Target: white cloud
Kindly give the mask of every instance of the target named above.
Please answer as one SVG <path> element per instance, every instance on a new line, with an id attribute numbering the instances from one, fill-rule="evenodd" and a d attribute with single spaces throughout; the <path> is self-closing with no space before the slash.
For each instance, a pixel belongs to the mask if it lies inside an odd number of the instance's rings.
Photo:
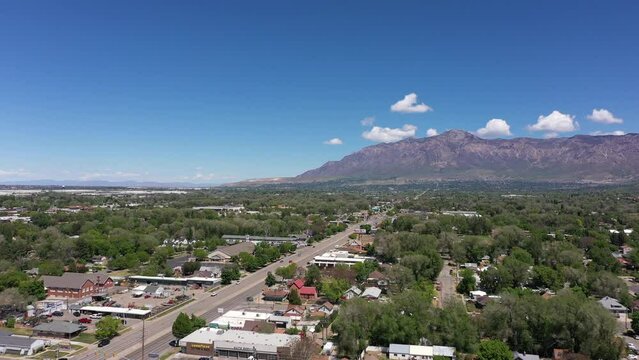
<path id="1" fill-rule="evenodd" d="M 375 126 L 368 131 L 363 132 L 362 135 L 363 138 L 371 141 L 378 142 L 390 143 L 399 141 L 410 137 L 414 137 L 416 133 L 417 127 L 413 125 L 409 124 L 405 124 L 400 128 L 392 128 Z"/>
<path id="2" fill-rule="evenodd" d="M 607 132 L 599 131 L 595 131 L 591 133 L 591 135 L 596 136 L 601 136 L 610 135 L 617 136 L 621 136 L 627 134 L 623 131 L 621 130 L 618 130 L 614 131 Z"/>
<path id="3" fill-rule="evenodd" d="M 437 136 L 438 134 L 438 133 L 437 129 L 431 128 L 429 128 L 426 132 L 426 136 L 429 137 Z"/>
<path id="4" fill-rule="evenodd" d="M 371 126 L 374 124 L 375 118 L 374 116 L 370 116 L 363 118 L 360 122 L 362 126 Z"/>
<path id="5" fill-rule="evenodd" d="M 494 138 L 502 136 L 508 136 L 512 135 L 510 130 L 510 126 L 505 120 L 501 119 L 492 119 L 487 122 L 485 126 L 477 130 L 476 133 L 479 137 L 486 138 Z"/>
<path id="6" fill-rule="evenodd" d="M 579 126 L 578 122 L 574 120 L 575 116 L 568 114 L 564 114 L 556 110 L 546 116 L 540 115 L 536 123 L 527 127 L 531 131 L 535 131 L 546 132 L 545 137 L 556 137 L 559 133 L 566 132 L 571 132 L 577 130 Z"/>
<path id="7" fill-rule="evenodd" d="M 339 138 L 332 138 L 332 139 L 325 141 L 324 140 L 324 144 L 329 145 L 342 145 L 343 143 L 343 141 Z"/>
<path id="8" fill-rule="evenodd" d="M 429 106 L 423 103 L 417 103 L 417 93 L 411 93 L 407 95 L 402 99 L 398 101 L 390 107 L 391 111 L 395 112 L 406 113 L 422 113 L 434 110 Z"/>
<path id="9" fill-rule="evenodd" d="M 593 121 L 598 123 L 609 124 L 619 124 L 623 123 L 623 119 L 615 117 L 611 112 L 606 109 L 593 109 L 591 114 L 586 117 Z"/>

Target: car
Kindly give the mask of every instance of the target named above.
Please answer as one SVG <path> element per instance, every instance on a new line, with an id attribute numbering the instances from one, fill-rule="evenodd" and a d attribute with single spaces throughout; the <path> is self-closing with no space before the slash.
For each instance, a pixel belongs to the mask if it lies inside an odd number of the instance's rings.
<path id="1" fill-rule="evenodd" d="M 282 259 L 278 262 L 283 263 L 285 261 Z"/>
<path id="2" fill-rule="evenodd" d="M 199 357 L 199 359 L 197 360 L 211 360 L 211 357 Z"/>
<path id="3" fill-rule="evenodd" d="M 61 311 L 54 311 L 52 314 L 53 316 L 60 317 L 64 315 L 65 314 Z"/>
<path id="4" fill-rule="evenodd" d="M 216 296 L 219 294 L 217 292 L 213 292 L 209 295 L 212 297 Z"/>
<path id="5" fill-rule="evenodd" d="M 110 344 L 110 339 L 102 339 L 104 340 L 100 340 L 97 346 L 99 347 L 103 347 L 109 344 Z"/>
<path id="6" fill-rule="evenodd" d="M 72 314 L 74 315 L 72 316 L 79 317 L 81 316 L 81 313 L 77 311 L 74 311 Z"/>
<path id="7" fill-rule="evenodd" d="M 236 285 L 239 285 L 240 284 L 240 280 L 237 280 L 236 283 Z"/>
<path id="8" fill-rule="evenodd" d="M 144 299 L 147 299 L 151 297 L 151 295 L 148 295 L 148 294 L 144 296 Z"/>
<path id="9" fill-rule="evenodd" d="M 83 318 L 80 318 L 79 321 L 80 323 L 84 323 L 89 324 L 93 321 L 89 318 L 85 318 L 87 317 Z"/>
<path id="10" fill-rule="evenodd" d="M 100 313 L 96 314 L 93 314 L 89 316 L 92 319 L 100 319 L 102 318 L 102 314 L 98 314 Z"/>
<path id="11" fill-rule="evenodd" d="M 179 347 L 179 341 L 178 339 L 174 339 L 169 342 L 169 345 L 172 347 Z"/>
<path id="12" fill-rule="evenodd" d="M 250 296 L 245 299 L 249 302 L 253 302 L 254 300 L 255 299 L 251 296 Z"/>
<path id="13" fill-rule="evenodd" d="M 80 330 L 84 331 L 88 329 L 88 327 L 84 325 L 80 325 L 79 328 Z"/>

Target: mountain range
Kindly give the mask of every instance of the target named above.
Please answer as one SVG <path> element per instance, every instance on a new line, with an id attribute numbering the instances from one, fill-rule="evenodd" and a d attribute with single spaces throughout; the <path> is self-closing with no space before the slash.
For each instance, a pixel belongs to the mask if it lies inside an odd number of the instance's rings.
<path id="1" fill-rule="evenodd" d="M 620 136 L 598 136 L 578 135 L 567 138 L 540 139 L 536 138 L 484 139 L 462 130 L 451 130 L 436 136 L 424 138 L 410 138 L 392 143 L 384 143 L 366 147 L 337 161 L 330 161 L 319 167 L 287 180 L 291 182 L 315 182 L 335 180 L 455 181 L 519 181 L 617 184 L 639 180 L 639 134 L 628 134 Z"/>

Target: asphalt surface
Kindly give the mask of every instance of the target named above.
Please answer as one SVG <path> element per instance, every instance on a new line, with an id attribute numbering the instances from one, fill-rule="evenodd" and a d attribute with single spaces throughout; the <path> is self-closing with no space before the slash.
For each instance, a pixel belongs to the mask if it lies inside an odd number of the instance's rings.
<path id="1" fill-rule="evenodd" d="M 234 284 L 228 285 L 217 291 L 217 296 L 213 297 L 208 293 L 198 296 L 195 301 L 170 313 L 155 319 L 145 321 L 145 338 L 144 355 L 142 351 L 142 323 L 132 325 L 128 331 L 111 340 L 110 344 L 102 348 L 97 348 L 95 344 L 91 345 L 83 352 L 71 358 L 76 360 L 115 359 L 149 359 L 149 354 L 161 354 L 170 349 L 169 342 L 174 339 L 171 329 L 174 320 L 180 312 L 193 313 L 210 321 L 220 316 L 218 309 L 222 308 L 224 312 L 234 308 L 244 302 L 248 296 L 253 296 L 262 290 L 267 272 L 274 272 L 278 267 L 288 264 L 289 260 L 303 266 L 314 257 L 329 250 L 347 239 L 349 234 L 361 224 L 351 225 L 346 231 L 335 235 L 311 246 L 301 248 L 294 254 L 284 258 L 284 264 L 277 262 L 263 268 L 242 278 L 239 285 Z M 371 217 L 367 223 L 378 223 L 381 217 Z"/>

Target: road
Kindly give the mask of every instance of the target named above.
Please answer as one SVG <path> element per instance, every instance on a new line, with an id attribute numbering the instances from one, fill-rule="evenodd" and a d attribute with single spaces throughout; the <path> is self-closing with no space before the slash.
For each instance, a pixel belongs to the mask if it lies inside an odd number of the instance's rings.
<path id="1" fill-rule="evenodd" d="M 455 268 L 448 265 L 448 261 L 444 259 L 444 265 L 437 279 L 440 284 L 441 288 L 437 302 L 438 306 L 442 307 L 447 299 L 456 297 L 456 282 L 455 275 L 451 275 L 450 272 Z"/>
<path id="2" fill-rule="evenodd" d="M 175 338 L 171 333 L 172 323 L 180 312 L 193 313 L 210 321 L 220 316 L 217 308 L 222 308 L 226 311 L 233 308 L 242 302 L 249 296 L 253 296 L 264 287 L 264 282 L 267 272 L 274 272 L 282 263 L 273 263 L 253 273 L 249 274 L 242 279 L 239 285 L 232 284 L 220 289 L 217 296 L 212 297 L 207 293 L 202 295 L 193 302 L 179 309 L 161 317 L 145 321 L 145 356 L 151 353 L 161 354 L 170 349 L 168 343 Z M 144 359 L 142 355 L 142 322 L 131 326 L 127 332 L 113 339 L 110 344 L 102 348 L 98 349 L 95 344 L 91 345 L 83 352 L 71 358 L 75 360 L 114 359 Z M 325 252 L 341 242 L 346 240 L 351 232 L 361 224 L 351 225 L 346 231 L 335 235 L 311 246 L 299 249 L 296 253 L 285 258 L 285 263 L 291 260 L 303 266 L 315 256 Z M 380 217 L 371 217 L 368 222 L 379 222 Z"/>

